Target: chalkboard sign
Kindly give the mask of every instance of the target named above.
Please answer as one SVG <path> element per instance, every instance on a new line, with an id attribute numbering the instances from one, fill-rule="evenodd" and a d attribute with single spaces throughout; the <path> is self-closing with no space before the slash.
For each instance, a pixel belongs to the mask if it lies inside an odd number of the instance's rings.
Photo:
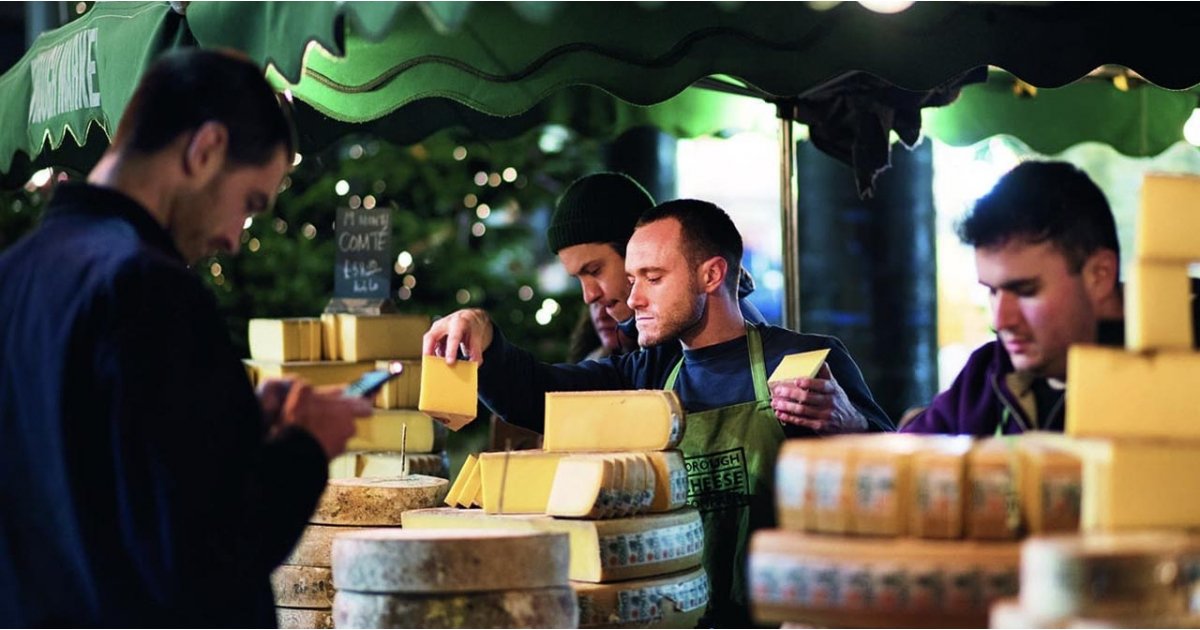
<path id="1" fill-rule="evenodd" d="M 335 230 L 336 236 L 335 281 L 334 298 L 387 298 L 390 292 L 391 266 L 391 224 L 389 208 L 361 209 L 341 208 L 337 210 Z"/>

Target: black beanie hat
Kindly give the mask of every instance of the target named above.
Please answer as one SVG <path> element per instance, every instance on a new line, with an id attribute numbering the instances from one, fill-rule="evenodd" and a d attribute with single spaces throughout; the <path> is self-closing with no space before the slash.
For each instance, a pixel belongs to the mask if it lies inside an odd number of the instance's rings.
<path id="1" fill-rule="evenodd" d="M 550 248 L 555 253 L 569 246 L 586 243 L 626 243 L 632 234 L 638 219 L 643 212 L 654 206 L 654 200 L 644 188 L 629 176 L 619 173 L 596 173 L 579 178 L 569 186 L 557 203 L 547 233 Z"/>

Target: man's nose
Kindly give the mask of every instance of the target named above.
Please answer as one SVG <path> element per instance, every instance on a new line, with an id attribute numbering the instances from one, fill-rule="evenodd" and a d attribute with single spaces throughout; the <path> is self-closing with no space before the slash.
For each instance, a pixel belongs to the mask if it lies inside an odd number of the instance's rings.
<path id="1" fill-rule="evenodd" d="M 999 291 L 995 298 L 993 318 L 993 325 L 996 330 L 1001 330 L 1010 329 L 1016 326 L 1020 320 L 1020 313 L 1018 303 L 1018 298 L 1014 295 L 1005 291 Z"/>
<path id="2" fill-rule="evenodd" d="M 626 302 L 630 309 L 635 311 L 640 307 L 644 307 L 646 303 L 642 288 L 642 283 L 634 282 L 630 288 L 629 295 Z"/>
<path id="3" fill-rule="evenodd" d="M 583 298 L 586 304 L 591 304 L 598 301 L 603 295 L 599 287 L 599 283 L 591 279 L 581 279 L 580 280 L 583 293 Z"/>

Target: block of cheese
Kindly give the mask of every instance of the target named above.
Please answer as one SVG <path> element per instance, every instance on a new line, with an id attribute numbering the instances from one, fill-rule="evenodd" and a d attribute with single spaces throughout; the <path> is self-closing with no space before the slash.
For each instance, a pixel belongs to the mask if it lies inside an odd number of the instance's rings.
<path id="1" fill-rule="evenodd" d="M 627 515 L 646 513 L 653 500 L 654 482 L 654 471 L 647 456 L 643 453 L 627 453 L 622 455 L 626 460 L 626 480 L 628 487 L 630 508 Z"/>
<path id="2" fill-rule="evenodd" d="M 452 430 L 457 431 L 474 419 L 477 413 L 478 397 L 478 363 L 461 360 L 450 366 L 441 358 L 429 355 L 422 357 L 422 363 L 419 400 L 419 409 L 440 421 Z"/>
<path id="3" fill-rule="evenodd" d="M 878 434 L 863 437 L 854 446 L 855 453 L 851 483 L 854 494 L 851 531 L 857 534 L 899 536 L 907 533 L 912 493 L 912 457 L 927 441 L 917 435 L 900 434 Z"/>
<path id="4" fill-rule="evenodd" d="M 337 319 L 340 335 L 340 354 L 343 361 L 373 361 L 383 359 L 416 359 L 421 356 L 423 335 L 429 329 L 431 322 L 429 316 L 408 314 L 368 315 L 338 314 Z"/>
<path id="5" fill-rule="evenodd" d="M 977 440 L 967 457 L 967 483 L 968 492 L 964 520 L 966 537 L 978 539 L 1012 539 L 1017 537 L 1020 531 L 1021 519 L 1018 483 L 1020 460 L 1014 441 L 1006 438 Z"/>
<path id="6" fill-rule="evenodd" d="M 659 390 L 548 392 L 545 399 L 545 429 L 544 448 L 548 451 L 643 451 L 666 450 L 676 448 L 682 439 L 685 427 L 685 413 L 677 395 L 673 391 Z"/>
<path id="7" fill-rule="evenodd" d="M 1082 464 L 1079 457 L 1066 448 L 1042 441 L 1027 439 L 1020 439 L 1016 442 L 1021 460 L 1020 470 L 1021 510 L 1026 532 L 1036 534 L 1079 531 L 1080 509 L 1082 493 Z"/>
<path id="8" fill-rule="evenodd" d="M 271 319 L 255 318 L 249 320 L 248 333 L 249 352 L 252 358 L 258 360 L 282 362 L 297 361 L 321 361 L 322 331 L 320 320 L 316 318 L 297 318 Z"/>
<path id="9" fill-rule="evenodd" d="M 806 439 L 791 439 L 784 442 L 777 457 L 775 486 L 777 510 L 777 521 L 781 529 L 798 530 L 815 529 L 815 514 L 812 507 L 808 485 L 810 480 L 810 464 L 809 453 L 814 442 Z"/>
<path id="10" fill-rule="evenodd" d="M 330 478 L 365 477 L 381 477 L 400 476 L 404 474 L 418 474 L 444 478 L 448 478 L 448 458 L 445 451 L 433 453 L 406 453 L 402 458 L 399 452 L 391 451 L 382 452 L 348 452 L 334 458 L 330 463 Z"/>
<path id="11" fill-rule="evenodd" d="M 328 608 L 332 606 L 335 590 L 333 585 L 332 574 L 330 568 L 302 566 L 282 565 L 273 570 L 270 578 L 276 605 L 295 608 Z"/>
<path id="12" fill-rule="evenodd" d="M 346 385 L 357 379 L 365 372 L 373 370 L 374 363 L 368 362 L 355 363 L 337 362 L 288 362 L 244 360 L 249 369 L 253 371 L 254 376 L 251 381 L 256 385 L 266 378 L 299 377 L 314 386 L 337 385 Z"/>
<path id="13" fill-rule="evenodd" d="M 309 522 L 316 524 L 366 526 L 395 526 L 401 523 L 401 514 L 407 510 L 433 507 L 442 503 L 450 483 L 445 479 L 420 475 L 410 475 L 406 477 L 356 478 L 330 479 Z"/>
<path id="14" fill-rule="evenodd" d="M 411 360 L 398 361 L 404 366 L 400 375 L 387 382 L 376 396 L 375 405 L 380 408 L 389 409 L 414 409 L 418 407 L 419 402 L 421 378 L 421 361 Z M 388 370 L 394 361 L 376 361 L 376 370 Z"/>
<path id="15" fill-rule="evenodd" d="M 703 549 L 703 527 L 698 510 L 686 508 L 672 512 L 637 516 L 622 519 L 592 520 L 559 519 L 543 515 L 490 515 L 477 510 L 458 510 L 450 508 L 439 508 L 405 512 L 403 526 L 407 530 L 438 528 L 479 528 L 530 531 L 554 531 L 567 533 L 570 539 L 571 553 L 569 576 L 571 580 L 591 582 L 613 582 L 669 573 L 699 566 Z"/>
<path id="16" fill-rule="evenodd" d="M 326 361 L 342 361 L 340 349 L 340 328 L 338 325 L 338 315 L 334 313 L 323 313 L 320 318 L 322 330 L 322 358 Z"/>
<path id="17" fill-rule="evenodd" d="M 802 619 L 821 628 L 840 623 L 856 627 L 929 627 L 933 624 L 949 627 L 979 627 L 986 622 L 989 602 L 1016 595 L 1018 583 L 1019 546 L 1016 542 L 942 541 L 907 539 L 826 536 L 779 530 L 759 530 L 752 536 L 748 567 L 748 586 L 755 619 L 761 622 Z"/>
<path id="18" fill-rule="evenodd" d="M 558 464 L 564 454 L 542 451 L 528 450 L 507 452 L 481 453 L 479 459 L 480 479 L 483 497 L 483 509 L 489 513 L 505 513 L 509 514 L 526 513 L 544 514 L 546 509 Z"/>
<path id="19" fill-rule="evenodd" d="M 664 512 L 679 509 L 686 505 L 688 488 L 687 483 L 687 473 L 681 451 L 675 450 L 667 451 L 652 451 L 644 453 L 654 470 L 654 486 L 652 498 L 648 511 L 653 512 Z"/>
<path id="20" fill-rule="evenodd" d="M 1052 619 L 1067 617 L 1104 617 L 1136 614 L 1143 616 L 1186 613 L 1190 609 L 1193 590 L 1197 585 L 1194 568 L 1200 557 L 1200 538 L 1177 531 L 1143 531 L 1133 532 L 1034 537 L 1026 541 L 1022 549 L 1020 603 L 1022 608 L 1035 618 Z"/>
<path id="21" fill-rule="evenodd" d="M 334 625 L 332 613 L 332 609 L 310 609 L 277 607 L 276 612 L 277 623 L 279 628 L 287 630 L 294 629 L 334 629 Z"/>
<path id="22" fill-rule="evenodd" d="M 354 531 L 354 527 L 345 527 L 314 525 L 309 524 L 305 529 L 296 545 L 283 564 L 312 567 L 331 567 L 331 551 L 333 538 L 339 534 Z"/>
<path id="23" fill-rule="evenodd" d="M 434 422 L 431 417 L 419 411 L 407 410 L 375 409 L 371 417 L 355 419 L 356 434 L 350 438 L 346 445 L 347 450 L 364 451 L 402 451 L 402 445 L 407 453 L 429 453 L 442 450 L 445 446 L 446 430 L 440 423 Z M 406 436 L 406 442 L 401 440 Z"/>
<path id="24" fill-rule="evenodd" d="M 340 591 L 335 599 L 333 610 L 335 625 L 339 628 L 572 628 L 577 626 L 579 613 L 576 596 L 568 586 L 554 588 L 517 590 L 463 594 L 387 594 Z"/>
<path id="25" fill-rule="evenodd" d="M 1137 260 L 1132 263 L 1130 276 L 1124 296 L 1126 345 L 1130 350 L 1175 350 L 1191 352 L 1193 345 L 1192 311 L 1191 304 L 1191 283 L 1186 262 Z"/>
<path id="26" fill-rule="evenodd" d="M 475 454 L 468 454 L 467 458 L 449 488 L 446 496 L 444 500 L 445 504 L 452 507 L 457 506 L 463 494 L 467 479 L 471 472 L 477 466 L 477 458 Z"/>
<path id="27" fill-rule="evenodd" d="M 858 436 L 838 436 L 823 439 L 821 444 L 809 451 L 810 480 L 807 486 L 806 506 L 811 504 L 812 524 L 814 530 L 829 533 L 845 533 L 850 532 L 852 504 L 854 498 L 853 471 L 855 454 L 853 446 Z"/>
<path id="28" fill-rule="evenodd" d="M 913 485 L 908 531 L 910 535 L 927 538 L 959 538 L 963 536 L 967 494 L 966 457 L 972 446 L 972 438 L 965 436 L 952 436 L 927 440 L 925 445 L 912 455 Z"/>
<path id="29" fill-rule="evenodd" d="M 707 607 L 709 598 L 709 583 L 703 567 L 692 570 L 644 579 L 602 584 L 572 581 L 571 585 L 579 599 L 581 617 L 579 628 L 694 628 Z"/>
<path id="30" fill-rule="evenodd" d="M 1200 370 L 1200 353 L 1166 350 L 1149 353 L 1132 353 L 1119 348 L 1075 344 L 1068 350 L 1068 379 L 1065 430 L 1067 434 L 1077 436 L 1200 439 L 1200 399 L 1192 390 Z"/>
<path id="31" fill-rule="evenodd" d="M 358 529 L 338 536 L 333 543 L 333 579 L 340 589 L 359 592 L 392 593 L 467 593 L 567 586 L 570 551 L 567 535 L 558 532 L 451 529 L 409 530 L 411 529 Z"/>
<path id="32" fill-rule="evenodd" d="M 821 367 L 824 363 L 830 351 L 826 348 L 807 352 L 786 355 L 768 378 L 768 382 L 774 382 L 784 380 L 794 380 L 800 378 L 815 378 Z"/>
<path id="33" fill-rule="evenodd" d="M 1125 439 L 1096 439 L 1074 440 L 1070 444 L 1083 460 L 1083 494 L 1081 504 L 1081 528 L 1088 531 L 1107 531 L 1165 527 L 1186 528 L 1200 526 L 1200 474 L 1200 443 Z"/>
<path id="34" fill-rule="evenodd" d="M 612 514 L 616 500 L 614 496 L 617 491 L 615 484 L 617 464 L 608 458 L 593 456 L 568 456 L 559 459 L 545 510 L 548 515 L 572 518 L 602 518 Z"/>
<path id="35" fill-rule="evenodd" d="M 1139 260 L 1173 260 L 1187 262 L 1200 260 L 1200 177 L 1151 173 L 1144 175 L 1140 211 L 1135 232 L 1134 252 Z"/>

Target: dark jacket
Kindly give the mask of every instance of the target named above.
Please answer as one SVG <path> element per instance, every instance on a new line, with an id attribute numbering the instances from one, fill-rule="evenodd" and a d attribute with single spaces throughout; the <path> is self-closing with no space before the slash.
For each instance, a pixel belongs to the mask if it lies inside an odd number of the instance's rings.
<path id="1" fill-rule="evenodd" d="M 285 430 L 269 440 L 259 406 L 211 294 L 185 264 L 166 231 L 136 202 L 114 191 L 81 185 L 60 186 L 40 227 L 0 256 L 0 507 L 0 617 L 6 626 L 263 627 L 276 624 L 268 576 L 297 540 L 323 488 L 328 470 L 317 440 L 301 429 Z"/>

